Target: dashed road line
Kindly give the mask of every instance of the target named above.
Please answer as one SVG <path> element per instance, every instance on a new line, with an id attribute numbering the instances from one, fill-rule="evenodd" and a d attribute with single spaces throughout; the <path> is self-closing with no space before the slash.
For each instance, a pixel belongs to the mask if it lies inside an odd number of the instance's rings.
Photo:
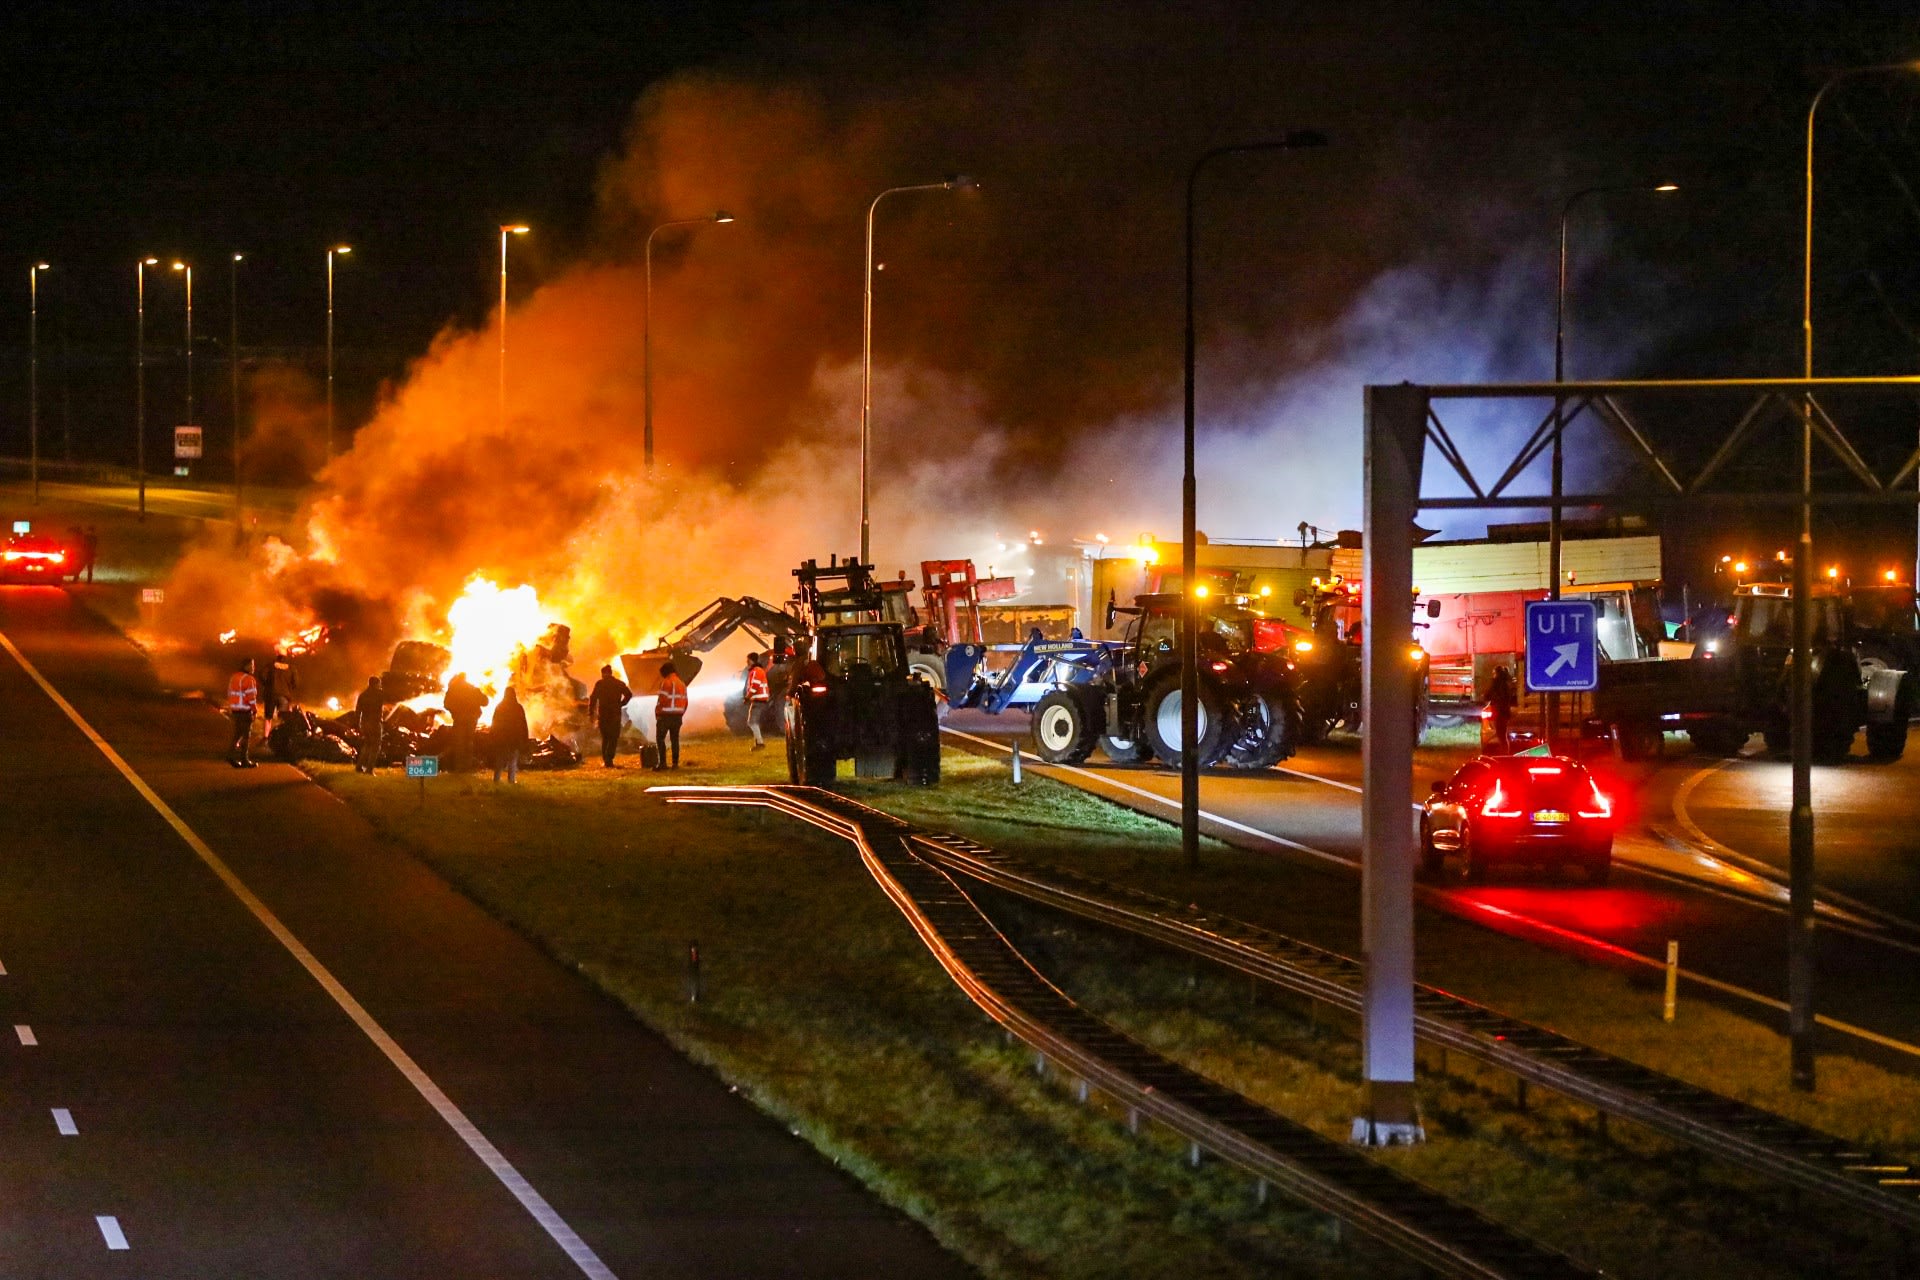
<path id="1" fill-rule="evenodd" d="M 52 1108 L 52 1116 L 58 1133 L 63 1136 L 77 1136 L 79 1131 L 70 1110 L 66 1108 Z"/>
<path id="2" fill-rule="evenodd" d="M 31 1027 L 26 1024 L 15 1024 L 13 1029 L 21 1045 L 26 1046 L 35 1046 L 39 1043 Z"/>
<path id="3" fill-rule="evenodd" d="M 545 1231 L 589 1280 L 617 1280 L 616 1276 L 541 1195 L 335 977 L 39 671 L 5 633 L 0 633 L 0 645 L 7 653 L 272 936 L 298 962 Z M 114 1218 L 97 1219 L 112 1248 L 127 1247 Z M 15 1026 L 24 1044 L 34 1043 L 29 1027 Z"/>
<path id="4" fill-rule="evenodd" d="M 125 1251 L 130 1249 L 130 1245 L 116 1216 L 107 1215 L 96 1215 L 95 1222 L 105 1242 L 106 1248 L 111 1251 Z"/>

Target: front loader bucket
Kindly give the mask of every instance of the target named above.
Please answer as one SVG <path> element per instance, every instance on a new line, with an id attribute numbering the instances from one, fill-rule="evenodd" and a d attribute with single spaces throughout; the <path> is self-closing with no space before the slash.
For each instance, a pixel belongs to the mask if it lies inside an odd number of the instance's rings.
<path id="1" fill-rule="evenodd" d="M 628 685 L 635 697 L 652 697 L 659 692 L 661 664 L 671 659 L 684 682 L 690 685 L 703 668 L 703 662 L 698 656 L 662 648 L 655 648 L 635 654 L 621 654 L 620 661 Z"/>

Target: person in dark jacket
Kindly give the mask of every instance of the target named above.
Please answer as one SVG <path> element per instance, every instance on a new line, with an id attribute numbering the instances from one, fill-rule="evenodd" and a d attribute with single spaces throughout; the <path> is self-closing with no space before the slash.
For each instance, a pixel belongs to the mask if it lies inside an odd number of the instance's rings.
<path id="1" fill-rule="evenodd" d="M 1486 708 L 1491 736 L 1491 754 L 1511 754 L 1510 723 L 1517 700 L 1517 692 L 1512 668 L 1502 664 L 1496 670 L 1489 687 Z"/>
<path id="2" fill-rule="evenodd" d="M 589 700 L 589 714 L 596 720 L 601 740 L 603 764 L 608 768 L 614 767 L 617 744 L 623 727 L 624 709 L 633 697 L 630 687 L 614 677 L 611 665 L 602 665 L 600 678 L 592 689 Z"/>
<path id="3" fill-rule="evenodd" d="M 452 727 L 451 761 L 450 768 L 457 769 L 471 768 L 475 734 L 481 714 L 485 709 L 487 701 L 485 694 L 471 683 L 464 673 L 458 673 L 450 681 L 443 697 L 443 705 L 449 716 Z"/>
<path id="4" fill-rule="evenodd" d="M 359 733 L 359 743 L 356 770 L 372 775 L 378 766 L 381 748 L 384 707 L 384 700 L 379 677 L 369 677 L 368 685 L 358 697 L 355 706 L 356 723 Z"/>
<path id="5" fill-rule="evenodd" d="M 264 722 L 275 721 L 284 709 L 292 704 L 298 691 L 298 676 L 291 664 L 291 660 L 287 653 L 276 651 L 261 682 L 261 714 Z"/>
<path id="6" fill-rule="evenodd" d="M 529 736 L 528 720 L 515 690 L 509 686 L 496 709 L 488 728 L 493 747 L 494 783 L 499 782 L 502 771 L 506 772 L 510 784 L 517 784 L 518 765 Z"/>

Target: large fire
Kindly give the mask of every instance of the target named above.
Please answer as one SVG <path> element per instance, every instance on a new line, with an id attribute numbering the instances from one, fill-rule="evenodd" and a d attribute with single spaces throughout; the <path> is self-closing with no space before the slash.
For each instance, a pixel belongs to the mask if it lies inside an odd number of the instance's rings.
<path id="1" fill-rule="evenodd" d="M 450 658 L 447 677 L 463 673 L 477 686 L 498 690 L 506 687 L 516 655 L 538 643 L 552 622 L 531 584 L 505 589 L 487 578 L 475 575 L 447 611 Z"/>

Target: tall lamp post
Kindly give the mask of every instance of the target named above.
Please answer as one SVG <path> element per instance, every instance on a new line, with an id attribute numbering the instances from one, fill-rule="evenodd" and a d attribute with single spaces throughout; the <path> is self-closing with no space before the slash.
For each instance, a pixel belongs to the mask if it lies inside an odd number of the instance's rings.
<path id="1" fill-rule="evenodd" d="M 234 518 L 236 539 L 243 534 L 243 481 L 241 455 L 242 424 L 240 386 L 240 359 L 237 298 L 238 267 L 245 257 L 241 252 L 233 252 L 230 256 L 230 333 L 229 352 L 231 407 L 232 455 L 234 475 Z"/>
<path id="2" fill-rule="evenodd" d="M 138 490 L 138 517 L 143 523 L 146 517 L 146 481 L 145 458 L 146 434 L 146 405 L 144 371 L 144 271 L 146 266 L 159 264 L 157 258 L 148 257 L 137 260 L 136 361 L 136 463 Z"/>
<path id="3" fill-rule="evenodd" d="M 172 270 L 184 273 L 185 293 L 185 340 L 186 346 L 185 425 L 194 425 L 193 340 L 193 305 L 192 266 L 182 261 L 175 261 L 172 265 Z"/>
<path id="4" fill-rule="evenodd" d="M 326 319 L 326 408 L 325 457 L 330 462 L 335 450 L 335 413 L 334 274 L 336 257 L 351 254 L 351 245 L 340 244 L 328 248 L 326 258 L 327 304 Z"/>
<path id="5" fill-rule="evenodd" d="M 876 209 L 887 196 L 912 192 L 937 191 L 973 192 L 979 188 L 975 179 L 966 175 L 956 175 L 942 182 L 894 187 L 882 191 L 870 202 L 865 221 L 865 281 L 863 299 L 862 393 L 861 404 L 859 476 L 860 494 L 860 560 L 871 565 L 870 540 L 870 466 L 871 368 L 874 228 Z"/>
<path id="6" fill-rule="evenodd" d="M 1231 154 L 1324 147 L 1327 137 L 1318 131 L 1291 131 L 1275 139 L 1214 147 L 1197 158 L 1189 170 L 1186 186 L 1185 213 L 1184 437 L 1184 463 L 1182 489 L 1182 606 L 1178 643 L 1181 671 L 1181 741 L 1182 849 L 1189 868 L 1198 866 L 1199 812 L 1199 758 L 1194 748 L 1198 735 L 1198 677 L 1197 632 L 1200 606 L 1197 591 L 1195 368 L 1196 364 L 1195 293 L 1195 198 L 1198 179 L 1204 167 L 1216 158 Z"/>
<path id="7" fill-rule="evenodd" d="M 1793 564 L 1794 629 L 1791 668 L 1791 805 L 1789 825 L 1789 936 L 1788 979 L 1791 1084 L 1796 1089 L 1810 1092 L 1815 1088 L 1815 1008 L 1814 822 L 1811 804 L 1812 726 L 1812 683 L 1810 667 L 1812 636 L 1812 541 L 1811 534 L 1812 452 L 1812 407 L 1809 400 L 1802 407 L 1800 532 Z M 1803 267 L 1803 378 L 1813 378 L 1814 354 L 1811 306 L 1813 235 L 1815 125 L 1818 110 L 1830 91 L 1845 81 L 1870 75 L 1920 71 L 1920 60 L 1847 69 L 1827 77 L 1815 94 L 1808 107 L 1806 131 Z"/>
<path id="8" fill-rule="evenodd" d="M 645 242 L 645 301 L 643 313 L 643 456 L 646 473 L 652 473 L 654 455 L 651 343 L 651 302 L 652 280 L 651 255 L 654 238 L 662 230 L 675 227 L 733 223 L 735 219 L 723 209 L 710 215 L 696 218 L 676 219 L 663 222 L 651 228 Z"/>
<path id="9" fill-rule="evenodd" d="M 503 427 L 505 422 L 507 336 L 507 250 L 509 237 L 528 234 L 531 228 L 523 224 L 502 224 L 500 228 L 498 395 L 498 424 Z"/>
<path id="10" fill-rule="evenodd" d="M 37 505 L 40 498 L 38 416 L 37 275 L 52 268 L 46 262 L 39 262 L 30 268 L 30 464 L 33 502 Z"/>
<path id="11" fill-rule="evenodd" d="M 1555 324 L 1554 382 L 1564 382 L 1565 362 L 1566 307 L 1568 287 L 1569 222 L 1576 205 L 1590 197 L 1620 193 L 1675 193 L 1680 188 L 1674 183 L 1653 185 L 1628 184 L 1592 186 L 1576 191 L 1564 201 L 1559 222 Z M 1565 422 L 1565 399 L 1556 396 L 1551 454 L 1551 496 L 1549 536 L 1549 600 L 1560 600 L 1564 581 L 1562 558 L 1563 528 L 1563 438 Z M 1559 694 L 1548 692 L 1546 706 L 1546 737 L 1550 748 L 1559 742 Z"/>

